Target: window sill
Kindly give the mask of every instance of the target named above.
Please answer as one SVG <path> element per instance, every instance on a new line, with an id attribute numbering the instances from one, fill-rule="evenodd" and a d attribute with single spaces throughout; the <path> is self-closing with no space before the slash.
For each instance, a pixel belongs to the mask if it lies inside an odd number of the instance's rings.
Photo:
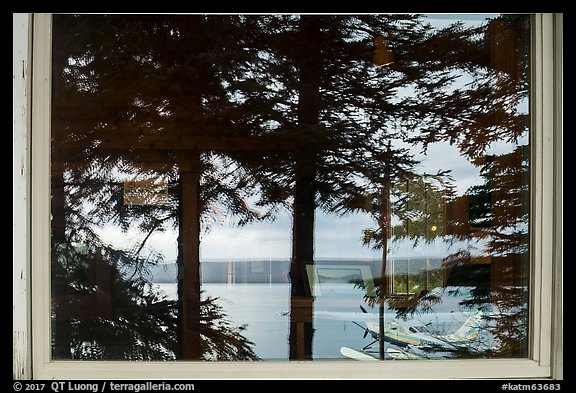
<path id="1" fill-rule="evenodd" d="M 282 379 L 388 379 L 424 379 L 470 379 L 487 378 L 496 379 L 519 378 L 550 378 L 550 367 L 540 365 L 536 362 L 528 359 L 482 359 L 480 360 L 426 360 L 408 361 L 362 362 L 343 360 L 306 362 L 308 361 L 224 362 L 190 362 L 186 361 L 170 362 L 76 361 L 53 361 L 35 369 L 35 379 L 100 379 L 104 378 L 117 379 L 140 379 L 144 376 L 148 379 Z"/>

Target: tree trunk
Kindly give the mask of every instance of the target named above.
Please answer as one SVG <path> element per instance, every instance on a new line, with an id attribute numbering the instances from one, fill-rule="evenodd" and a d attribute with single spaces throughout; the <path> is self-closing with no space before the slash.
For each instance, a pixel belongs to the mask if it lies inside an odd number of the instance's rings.
<path id="1" fill-rule="evenodd" d="M 182 168 L 180 175 L 180 211 L 178 269 L 178 283 L 179 317 L 181 351 L 179 355 L 182 359 L 193 360 L 201 360 L 202 350 L 200 331 L 200 292 L 201 288 L 200 277 L 199 239 L 200 229 L 200 195 L 199 191 L 200 177 L 200 162 L 198 153 L 194 151 L 195 157 L 191 158 L 191 168 Z"/>
<path id="2" fill-rule="evenodd" d="M 390 234 L 391 217 L 390 204 L 390 183 L 388 180 L 382 192 L 383 198 L 383 210 L 381 213 L 379 227 L 383 228 L 382 243 L 382 258 L 379 285 L 380 285 L 378 302 L 379 308 L 379 360 L 385 360 L 385 330 L 384 326 L 385 322 L 385 310 L 386 296 L 391 287 L 389 280 L 387 269 L 387 252 L 388 238 Z M 388 173 L 386 178 L 389 178 Z"/>
<path id="3" fill-rule="evenodd" d="M 318 129 L 321 99 L 320 94 L 321 61 L 318 56 L 320 52 L 320 33 L 317 16 L 302 16 L 300 20 L 300 41 L 303 45 L 302 51 L 299 55 L 299 72 L 300 80 L 298 118 L 299 122 L 296 138 L 301 141 L 301 146 L 295 154 L 295 186 L 293 207 L 292 252 L 290 273 L 291 289 L 291 311 L 289 345 L 289 359 L 312 359 L 313 325 L 313 299 L 307 273 L 307 266 L 314 264 L 314 227 L 316 203 L 315 201 L 316 189 L 315 183 L 318 157 L 317 148 L 318 144 L 317 136 L 310 134 Z"/>
<path id="4" fill-rule="evenodd" d="M 290 271 L 291 293 L 291 312 L 289 341 L 290 345 L 290 359 L 312 359 L 313 321 L 313 299 L 306 269 L 308 265 L 314 265 L 314 239 L 315 191 L 312 185 L 313 173 L 305 175 L 300 173 L 297 178 L 293 209 L 293 231 L 292 257 Z"/>

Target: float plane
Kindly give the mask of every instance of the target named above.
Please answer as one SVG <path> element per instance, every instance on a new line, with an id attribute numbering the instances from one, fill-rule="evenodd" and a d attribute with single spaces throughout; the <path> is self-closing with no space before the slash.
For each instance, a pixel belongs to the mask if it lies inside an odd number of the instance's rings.
<path id="1" fill-rule="evenodd" d="M 429 357 L 430 352 L 424 349 L 430 349 L 436 352 L 447 352 L 465 348 L 474 349 L 476 343 L 474 340 L 480 332 L 480 323 L 482 319 L 482 312 L 478 311 L 474 314 L 469 316 L 465 322 L 453 333 L 445 335 L 438 335 L 431 332 L 425 324 L 402 324 L 396 321 L 383 322 L 384 341 L 389 344 L 384 352 L 392 359 L 420 359 Z M 379 360 L 373 354 L 372 346 L 379 342 L 380 330 L 379 322 L 366 321 L 366 327 L 354 322 L 358 326 L 365 330 L 364 337 L 370 335 L 373 341 L 360 350 L 342 346 L 340 353 L 345 357 L 357 360 Z"/>

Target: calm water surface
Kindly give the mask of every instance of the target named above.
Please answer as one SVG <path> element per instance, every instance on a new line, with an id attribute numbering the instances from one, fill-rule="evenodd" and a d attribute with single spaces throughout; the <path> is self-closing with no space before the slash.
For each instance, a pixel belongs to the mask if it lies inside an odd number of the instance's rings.
<path id="1" fill-rule="evenodd" d="M 289 313 L 290 309 L 289 295 L 291 290 L 288 283 L 243 283 L 237 284 L 211 283 L 201 285 L 205 296 L 218 298 L 218 302 L 234 326 L 246 325 L 243 335 L 254 344 L 254 351 L 262 360 L 288 360 Z M 344 346 L 360 349 L 372 341 L 370 336 L 363 338 L 364 330 L 353 322 L 364 326 L 366 320 L 377 320 L 378 310 L 370 307 L 364 301 L 362 291 L 349 284 L 323 284 L 321 294 L 314 299 L 314 324 L 313 353 L 314 359 L 343 359 L 339 349 Z M 432 322 L 431 326 L 439 333 L 448 333 L 455 330 L 467 316 L 458 310 L 457 298 L 450 298 L 434 308 L 434 313 L 421 315 L 417 318 L 424 323 Z M 170 298 L 175 299 L 177 295 L 177 285 L 173 283 L 156 284 Z M 385 316 L 386 320 L 394 320 L 394 314 L 388 311 Z M 362 312 L 360 306 L 368 310 L 367 314 Z"/>

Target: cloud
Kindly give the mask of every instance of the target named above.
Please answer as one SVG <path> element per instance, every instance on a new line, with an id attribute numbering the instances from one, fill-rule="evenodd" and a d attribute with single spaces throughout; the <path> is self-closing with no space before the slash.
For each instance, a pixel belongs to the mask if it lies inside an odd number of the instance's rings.
<path id="1" fill-rule="evenodd" d="M 222 226 L 213 226 L 209 232 L 202 237 L 201 244 L 201 259 L 225 259 L 229 260 L 240 259 L 247 259 L 284 258 L 289 259 L 291 243 L 291 220 L 287 213 L 282 212 L 274 222 L 266 222 L 252 223 L 242 227 L 233 227 L 227 219 Z"/>

